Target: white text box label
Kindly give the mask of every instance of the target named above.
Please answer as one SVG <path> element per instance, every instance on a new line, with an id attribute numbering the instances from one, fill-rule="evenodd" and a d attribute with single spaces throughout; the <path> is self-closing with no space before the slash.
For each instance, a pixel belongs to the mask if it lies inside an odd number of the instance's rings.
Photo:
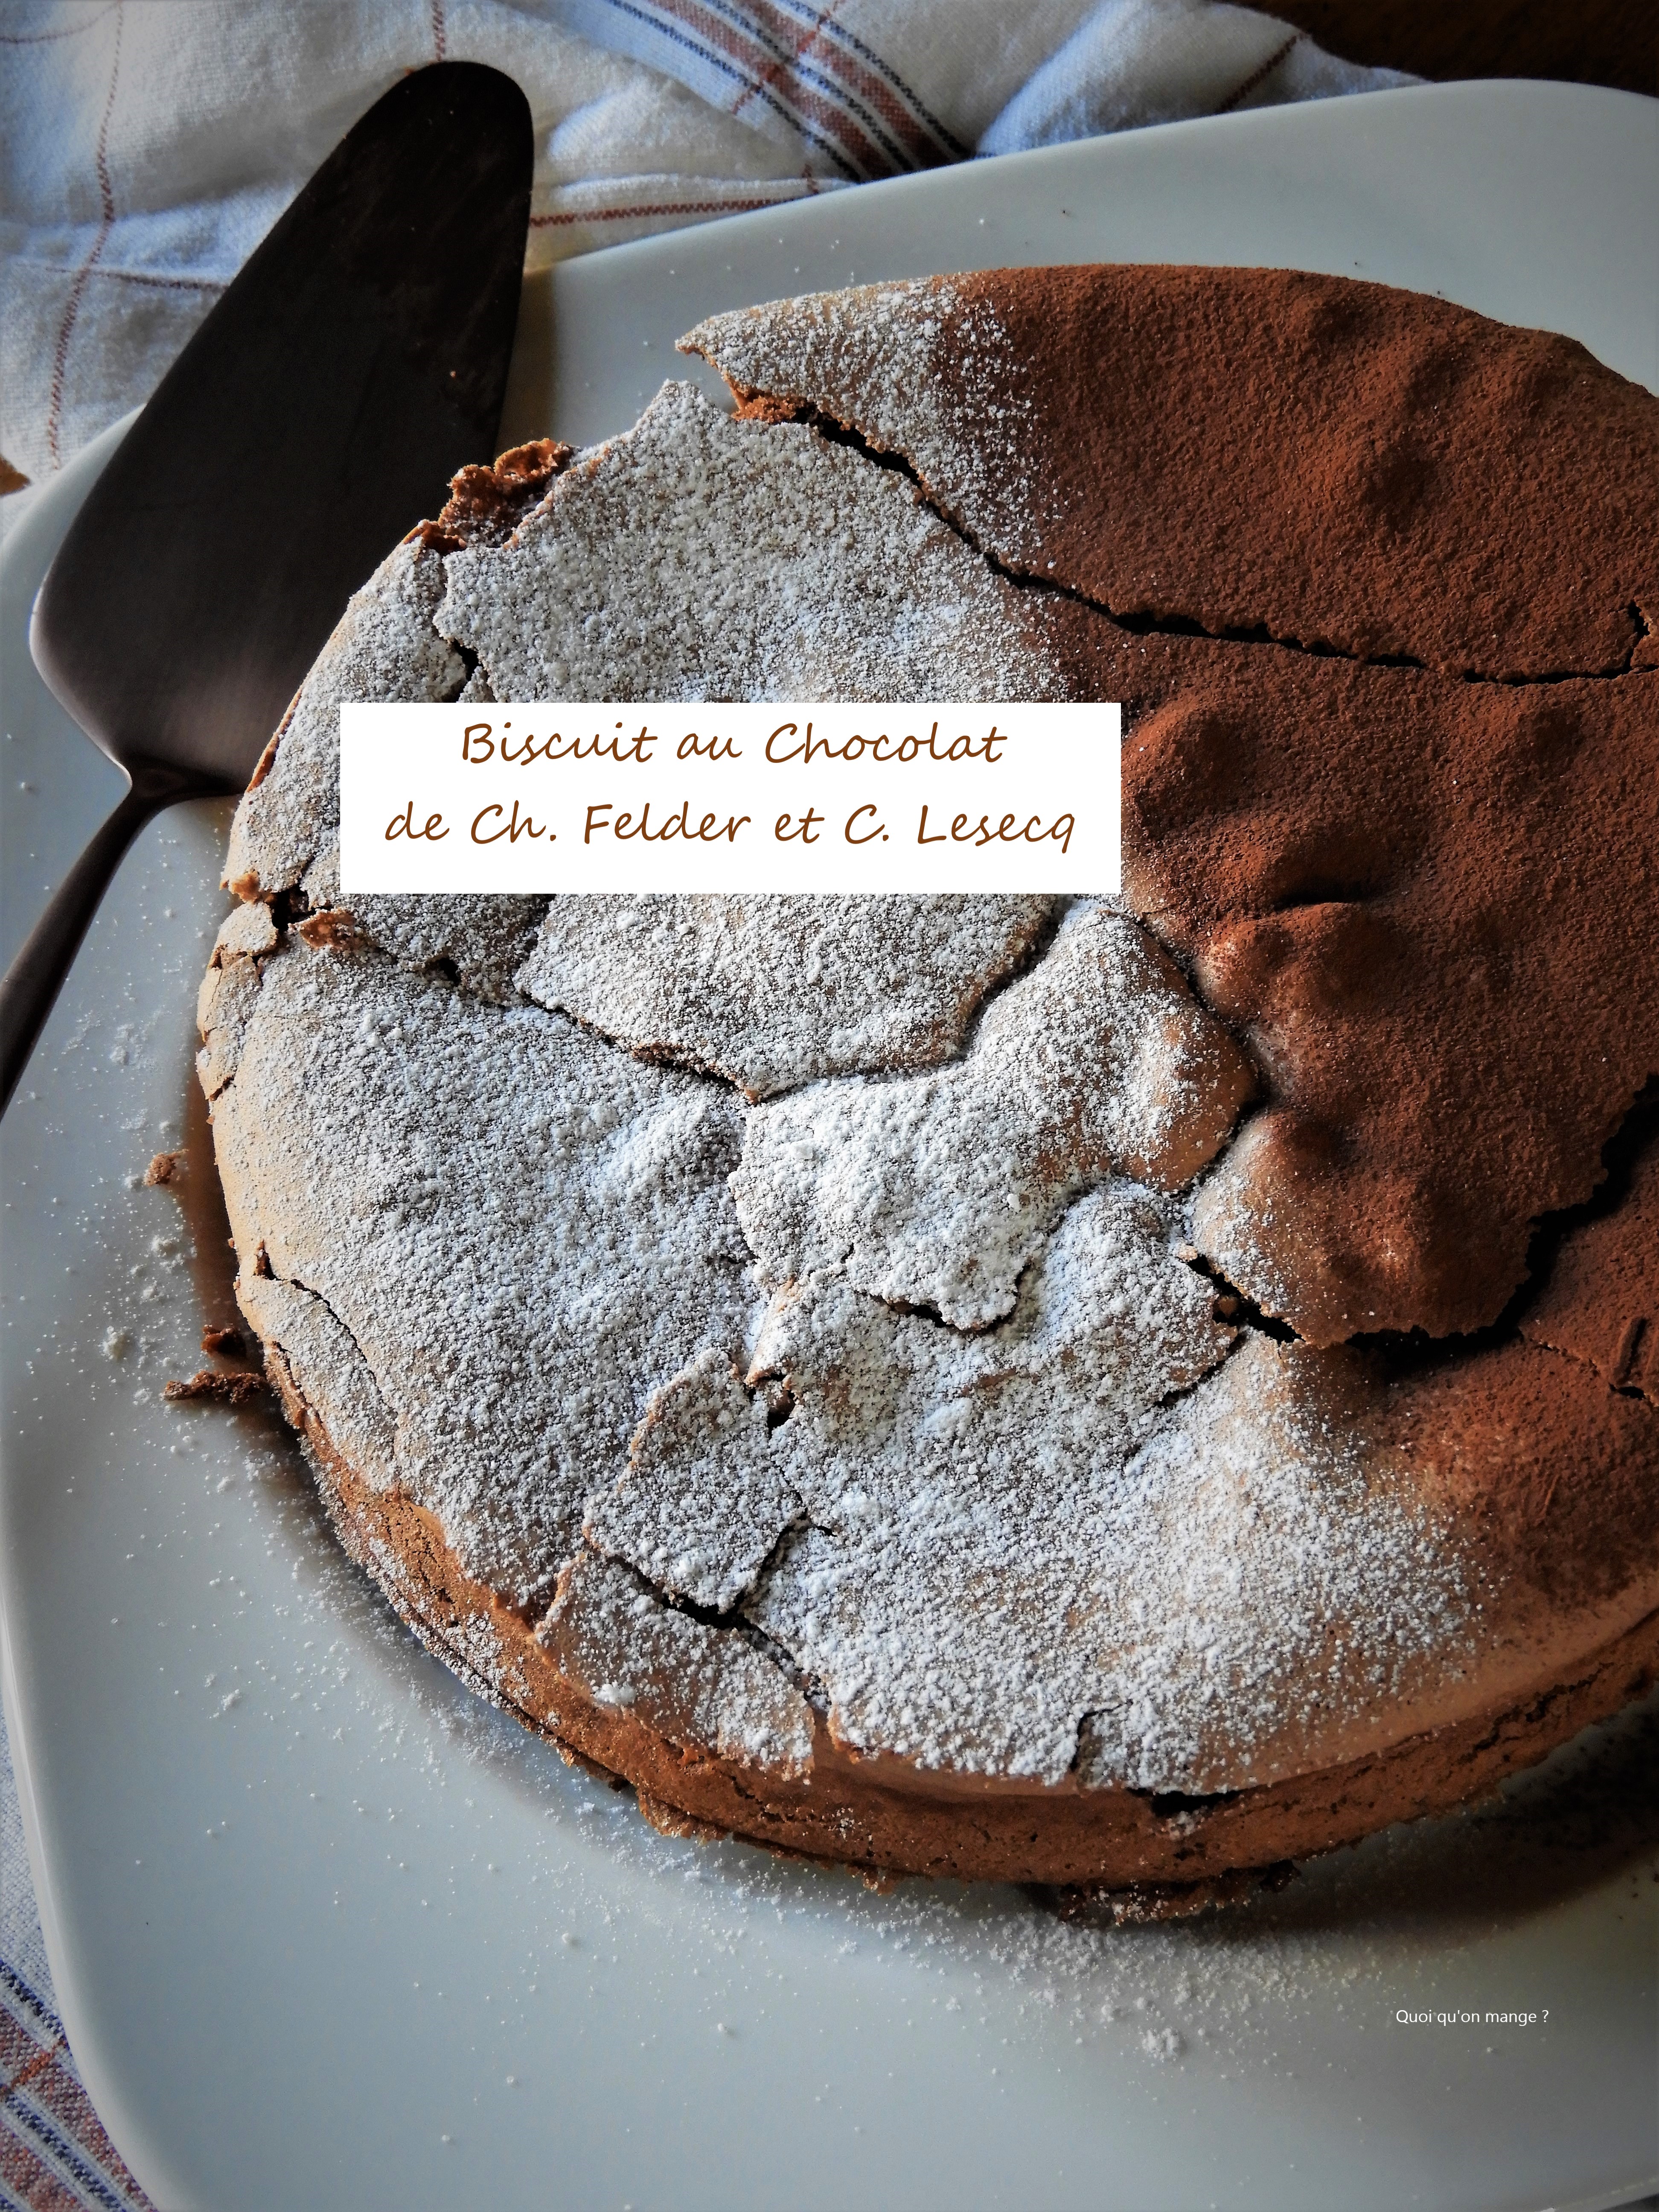
<path id="1" fill-rule="evenodd" d="M 1120 708 L 1109 703 L 674 704 L 473 702 L 345 704 L 341 710 L 342 892 L 1103 892 L 1120 889 Z"/>

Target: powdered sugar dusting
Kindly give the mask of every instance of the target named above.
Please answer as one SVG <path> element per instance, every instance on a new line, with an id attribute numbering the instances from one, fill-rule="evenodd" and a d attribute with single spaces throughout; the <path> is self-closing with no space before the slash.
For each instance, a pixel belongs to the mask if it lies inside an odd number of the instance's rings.
<path id="1" fill-rule="evenodd" d="M 1295 1262 L 1300 1255 L 1305 1269 L 1307 1246 L 1315 1240 L 1316 1217 L 1300 1226 L 1281 1217 L 1280 1195 L 1285 1176 L 1273 1171 L 1286 1117 L 1269 1109 L 1252 1116 L 1197 1195 L 1194 1209 L 1194 1237 L 1228 1279 L 1244 1286 L 1266 1314 L 1284 1315 L 1304 1294 Z"/>
<path id="2" fill-rule="evenodd" d="M 1026 456 L 1036 412 L 1033 364 L 1018 356 L 992 302 L 949 277 L 934 277 L 799 297 L 712 317 L 680 342 L 720 370 L 739 394 L 806 406 L 854 430 L 873 450 L 902 455 L 937 505 L 980 542 L 1023 549 L 1032 535 L 1035 500 Z"/>
<path id="3" fill-rule="evenodd" d="M 1416 1698 L 1455 1689 L 1475 1652 L 1480 1604 L 1460 1534 L 1432 1519 L 1367 1434 L 1368 1389 L 1354 1362 L 1250 1334 L 1223 1370 L 1173 1407 L 1126 1470 L 1130 1501 L 1113 1533 L 1124 1569 L 1117 1595 L 1136 1632 L 1114 1673 L 1110 1697 L 1091 1711 L 1079 1747 L 1079 1779 L 1197 1793 L 1249 1786 L 1375 1748 L 1397 1737 Z"/>
<path id="4" fill-rule="evenodd" d="M 723 1091 L 637 1063 L 540 1008 L 495 1008 L 371 952 L 313 952 L 293 941 L 266 963 L 234 1070 L 215 1106 L 216 1138 L 244 1281 L 262 1267 L 319 1297 L 356 1345 L 396 1424 L 396 1477 L 413 1499 L 435 1511 L 467 1571 L 526 1602 L 547 1589 L 576 1547 L 584 1498 L 617 1467 L 649 1395 L 708 1340 L 740 1346 L 749 1298 L 739 1269 L 745 1255 L 725 1182 L 740 1143 L 738 1108 Z"/>
<path id="5" fill-rule="evenodd" d="M 624 1568 L 585 1553 L 574 1565 L 538 1635 L 568 1678 L 601 1704 L 631 1714 L 665 1737 L 691 1749 L 793 1778 L 806 1774 L 812 1763 L 811 1715 L 805 1700 L 774 1664 L 734 1632 L 713 1628 L 665 1605 Z"/>
<path id="6" fill-rule="evenodd" d="M 702 1067 L 732 1080 L 751 1099 L 828 1075 L 876 1067 L 902 1069 L 933 1065 L 957 1054 L 983 996 L 1020 962 L 1048 921 L 1052 903 L 1047 897 L 962 895 L 830 896 L 619 896 L 600 894 L 556 901 L 516 983 L 529 998 L 567 1012 L 643 1055 Z"/>
<path id="7" fill-rule="evenodd" d="M 399 544 L 354 598 L 279 729 L 267 773 L 251 786 L 235 812 L 224 880 L 245 897 L 264 896 L 296 884 L 313 860 L 338 838 L 338 706 L 350 699 L 427 702 L 454 697 L 466 678 L 466 665 L 432 622 L 443 587 L 443 562 L 416 542 Z"/>
<path id="8" fill-rule="evenodd" d="M 475 995 L 503 1003 L 516 998 L 514 974 L 531 951 L 550 902 L 545 896 L 509 894 L 354 894 L 348 908 L 352 924 L 370 941 L 413 969 L 441 969 Z M 325 910 L 339 905 L 337 847 L 334 847 L 307 871 L 302 886 L 313 904 Z"/>
<path id="9" fill-rule="evenodd" d="M 764 1109 L 750 1119 L 734 1188 L 743 1227 L 769 1284 L 835 1266 L 856 1286 L 891 1301 L 932 1308 L 957 1328 L 979 1328 L 1010 1311 L 1018 1277 L 1073 1197 L 1114 1172 L 1178 1190 L 1219 1150 L 1255 1081 L 1250 1067 L 1225 1030 L 1194 1002 L 1178 971 L 1130 917 L 1102 902 L 1082 902 L 1069 913 L 1048 957 L 992 1003 L 967 1057 L 941 1072 L 906 1080 L 817 1085 Z"/>
<path id="10" fill-rule="evenodd" d="M 629 1471 L 611 1491 L 600 1492 L 591 1503 L 583 1534 L 600 1552 L 632 1560 L 656 1589 L 717 1611 L 726 1612 L 749 1587 L 799 1504 L 787 1473 L 790 1440 L 774 1431 L 765 1398 L 745 1389 L 738 1368 L 724 1354 L 710 1348 L 656 1394 L 630 1446 Z"/>
<path id="11" fill-rule="evenodd" d="M 745 1395 L 726 1363 L 705 1357 L 663 1394 L 635 1443 L 634 1468 L 590 1520 L 590 1535 L 662 1588 L 742 1609 L 822 1688 L 836 1735 L 863 1750 L 895 1750 L 921 1765 L 1059 1782 L 1075 1764 L 1085 1785 L 1198 1792 L 1239 1788 L 1356 1754 L 1401 1728 L 1415 1698 L 1453 1690 L 1470 1659 L 1476 1607 L 1459 1541 L 1425 1514 L 1365 1437 L 1362 1382 L 1327 1358 L 1249 1337 L 1222 1366 L 1233 1332 L 1212 1316 L 1212 1289 L 1171 1255 L 1171 1214 L 1144 1188 L 1118 1182 L 1073 1206 L 1024 1284 L 1009 1321 L 972 1338 L 862 1295 L 831 1275 L 780 1292 L 762 1326 Z"/>
<path id="12" fill-rule="evenodd" d="M 679 341 L 679 350 L 702 357 L 717 368 L 744 400 L 757 394 L 787 403 L 808 403 L 840 422 L 854 423 L 877 450 L 916 452 L 938 428 L 933 415 L 938 351 L 949 315 L 960 301 L 958 289 L 950 277 L 931 277 L 801 295 L 718 314 L 700 324 Z"/>
<path id="13" fill-rule="evenodd" d="M 1211 1289 L 1171 1255 L 1170 1215 L 1149 1192 L 1119 1182 L 1079 1201 L 1031 1273 L 1006 1323 L 975 1337 L 892 1309 L 828 1278 L 779 1296 L 763 1332 L 751 1372 L 777 1378 L 794 1405 L 781 1431 L 804 1515 L 744 1606 L 824 1689 L 835 1732 L 861 1748 L 889 1747 L 925 1765 L 1060 1781 L 1073 1764 L 1079 1722 L 1134 1642 L 1119 1590 L 1132 1555 L 1113 1536 L 1129 1501 L 1125 1469 L 1171 1394 L 1189 1388 L 1223 1358 L 1233 1333 L 1211 1317 Z"/>
<path id="14" fill-rule="evenodd" d="M 993 573 L 899 477 L 799 426 L 732 421 L 684 383 L 664 386 L 633 430 L 572 465 L 504 547 L 476 546 L 449 557 L 438 627 L 480 656 L 496 697 L 645 699 L 1045 699 L 1066 696 L 1059 670 L 1041 646 L 1017 588 Z"/>
<path id="15" fill-rule="evenodd" d="M 320 1297 L 290 1283 L 249 1270 L 243 1273 L 237 1289 L 240 1305 L 264 1343 L 283 1362 L 291 1387 L 303 1402 L 325 1408 L 329 1437 L 335 1449 L 374 1490 L 385 1492 L 396 1480 L 397 1424 L 356 1341 Z"/>
<path id="16" fill-rule="evenodd" d="M 1243 1787 L 1345 1757 L 1399 1730 L 1412 1693 L 1443 1686 L 1468 1665 L 1474 1613 L 1456 1544 L 1408 1504 L 1369 1492 L 1364 1451 L 1328 1422 L 1290 1352 L 1259 1337 L 1163 1415 L 1151 1397 L 1159 1381 L 1197 1364 L 1205 1316 L 1188 1302 L 1178 1350 L 1144 1325 L 1145 1299 L 1164 1289 L 1166 1331 L 1175 1301 L 1152 1274 L 1152 1247 L 1124 1239 L 1098 1249 L 1111 1201 L 1097 1199 L 1057 1249 L 1033 1291 L 1062 1305 L 1048 1341 L 1027 1366 L 1016 1332 L 1008 1372 L 991 1367 L 968 1395 L 927 1408 L 907 1403 L 849 1437 L 845 1422 L 823 1424 L 823 1456 L 811 1450 L 813 1389 L 830 1386 L 836 1366 L 797 1369 L 799 1482 L 812 1524 L 793 1534 L 750 1608 L 825 1688 L 838 1730 L 860 1745 L 901 1748 L 920 1763 L 1060 1779 L 1077 1756 L 1083 1783 L 1194 1793 Z M 1066 1274 L 1083 1260 L 1093 1312 L 1065 1310 Z"/>

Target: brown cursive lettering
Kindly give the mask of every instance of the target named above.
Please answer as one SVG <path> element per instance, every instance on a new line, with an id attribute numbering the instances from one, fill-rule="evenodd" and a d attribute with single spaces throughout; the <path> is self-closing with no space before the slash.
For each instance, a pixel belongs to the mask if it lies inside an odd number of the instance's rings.
<path id="1" fill-rule="evenodd" d="M 805 766 L 819 758 L 856 763 L 866 757 L 883 765 L 895 761 L 904 764 L 925 756 L 935 761 L 981 760 L 995 764 L 1008 738 L 993 724 L 982 739 L 964 732 L 940 744 L 937 720 L 925 739 L 911 732 L 895 741 L 886 731 L 872 737 L 855 731 L 840 742 L 815 735 L 812 723 L 808 721 L 804 736 L 793 721 L 777 726 L 767 738 L 763 757 L 773 765 L 799 761 Z"/>
<path id="2" fill-rule="evenodd" d="M 612 803 L 597 803 L 587 807 L 583 842 L 590 844 L 596 831 L 605 831 L 623 841 L 639 839 L 649 842 L 665 842 L 678 840 L 716 842 L 723 839 L 733 844 L 740 829 L 753 819 L 747 815 L 726 817 L 723 822 L 715 813 L 707 812 L 693 825 L 688 800 L 653 827 L 649 800 L 636 818 L 629 810 L 613 814 Z"/>
<path id="3" fill-rule="evenodd" d="M 400 837 L 414 839 L 424 838 L 438 842 L 450 833 L 442 826 L 443 817 L 440 812 L 428 815 L 423 829 L 416 829 L 412 823 L 412 799 L 407 803 L 402 814 L 393 817 L 387 826 L 385 834 L 386 841 L 390 842 Z"/>
<path id="4" fill-rule="evenodd" d="M 474 817 L 471 832 L 472 842 L 489 845 L 505 836 L 514 845 L 524 835 L 536 840 L 546 836 L 549 842 L 556 842 L 554 834 L 544 827 L 538 828 L 527 814 L 520 821 L 519 801 L 514 798 L 511 816 L 497 827 L 487 832 L 481 830 L 481 823 L 491 815 L 501 817 L 504 810 L 498 805 L 487 805 Z"/>
<path id="5" fill-rule="evenodd" d="M 1074 815 L 1066 811 L 1057 817 L 1053 823 L 1045 827 L 1041 817 L 1033 815 L 1021 826 L 1015 813 L 1005 813 L 993 828 L 988 813 L 974 821 L 966 812 L 952 817 L 948 840 L 981 848 L 992 842 L 1060 842 L 1063 852 L 1069 854 L 1069 842 L 1076 826 Z M 921 846 L 946 842 L 946 833 L 939 830 L 928 835 L 928 806 L 924 804 L 921 809 L 917 840 Z"/>
<path id="6" fill-rule="evenodd" d="M 742 752 L 731 739 L 713 733 L 705 739 L 694 731 L 687 732 L 681 739 L 677 748 L 677 758 L 683 760 L 692 757 L 702 757 L 713 761 L 726 758 L 742 758 Z"/>
<path id="7" fill-rule="evenodd" d="M 463 759 L 474 765 L 487 762 L 498 754 L 503 763 L 527 766 L 539 761 L 610 759 L 619 763 L 650 763 L 653 748 L 660 738 L 643 725 L 635 735 L 566 738 L 556 730 L 543 739 L 528 732 L 514 746 L 505 735 L 513 726 L 510 721 L 504 724 L 499 738 L 492 735 L 493 726 L 484 723 L 468 726 L 463 738 Z"/>

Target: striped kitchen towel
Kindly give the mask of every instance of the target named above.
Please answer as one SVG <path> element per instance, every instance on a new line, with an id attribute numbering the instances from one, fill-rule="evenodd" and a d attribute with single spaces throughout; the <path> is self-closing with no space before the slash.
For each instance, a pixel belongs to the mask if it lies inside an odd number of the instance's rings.
<path id="1" fill-rule="evenodd" d="M 0 15 L 0 449 L 9 467 L 0 490 L 48 473 L 148 393 L 259 238 L 351 122 L 405 70 L 445 58 L 487 61 L 514 76 L 531 99 L 538 148 L 530 265 L 654 232 L 963 159 L 1143 125 L 1406 82 L 1396 74 L 1343 64 L 1273 16 L 1210 0 L 331 0 L 329 6 L 202 0 L 11 0 Z"/>
<path id="2" fill-rule="evenodd" d="M 104 2130 L 74 2067 L 55 2000 L 25 1853 L 20 1810 L 3 1729 L 0 1723 L 0 2205 L 46 2212 L 81 2206 L 103 2208 L 103 2212 L 136 2212 L 149 2203 Z"/>

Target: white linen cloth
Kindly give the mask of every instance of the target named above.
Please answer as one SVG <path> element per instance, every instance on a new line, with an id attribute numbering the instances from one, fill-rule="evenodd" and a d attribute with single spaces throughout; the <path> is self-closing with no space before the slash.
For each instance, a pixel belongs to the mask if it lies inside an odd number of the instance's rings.
<path id="1" fill-rule="evenodd" d="M 276 217 L 355 119 L 404 71 L 444 58 L 486 61 L 515 77 L 531 100 L 538 149 L 528 264 L 533 267 L 623 240 L 925 167 L 1145 125 L 1411 82 L 1396 73 L 1341 63 L 1271 15 L 1211 0 L 8 0 L 0 18 L 0 446 L 12 483 L 47 477 L 106 425 L 143 399 Z M 9 1759 L 0 1729 L 0 2205 L 137 2207 L 147 2203 L 91 2110 L 62 2034 L 30 1887 Z M 3 521 L 33 495 L 16 489 L 0 506 Z"/>
<path id="2" fill-rule="evenodd" d="M 266 229 L 347 128 L 404 71 L 443 58 L 487 61 L 516 77 L 531 100 L 538 150 L 529 258 L 532 267 L 622 240 L 945 162 L 1166 120 L 1401 82 L 1398 74 L 1339 62 L 1270 15 L 1203 0 L 11 0 L 0 16 L 0 454 L 27 479 L 50 474 L 106 424 L 143 398 Z"/>

